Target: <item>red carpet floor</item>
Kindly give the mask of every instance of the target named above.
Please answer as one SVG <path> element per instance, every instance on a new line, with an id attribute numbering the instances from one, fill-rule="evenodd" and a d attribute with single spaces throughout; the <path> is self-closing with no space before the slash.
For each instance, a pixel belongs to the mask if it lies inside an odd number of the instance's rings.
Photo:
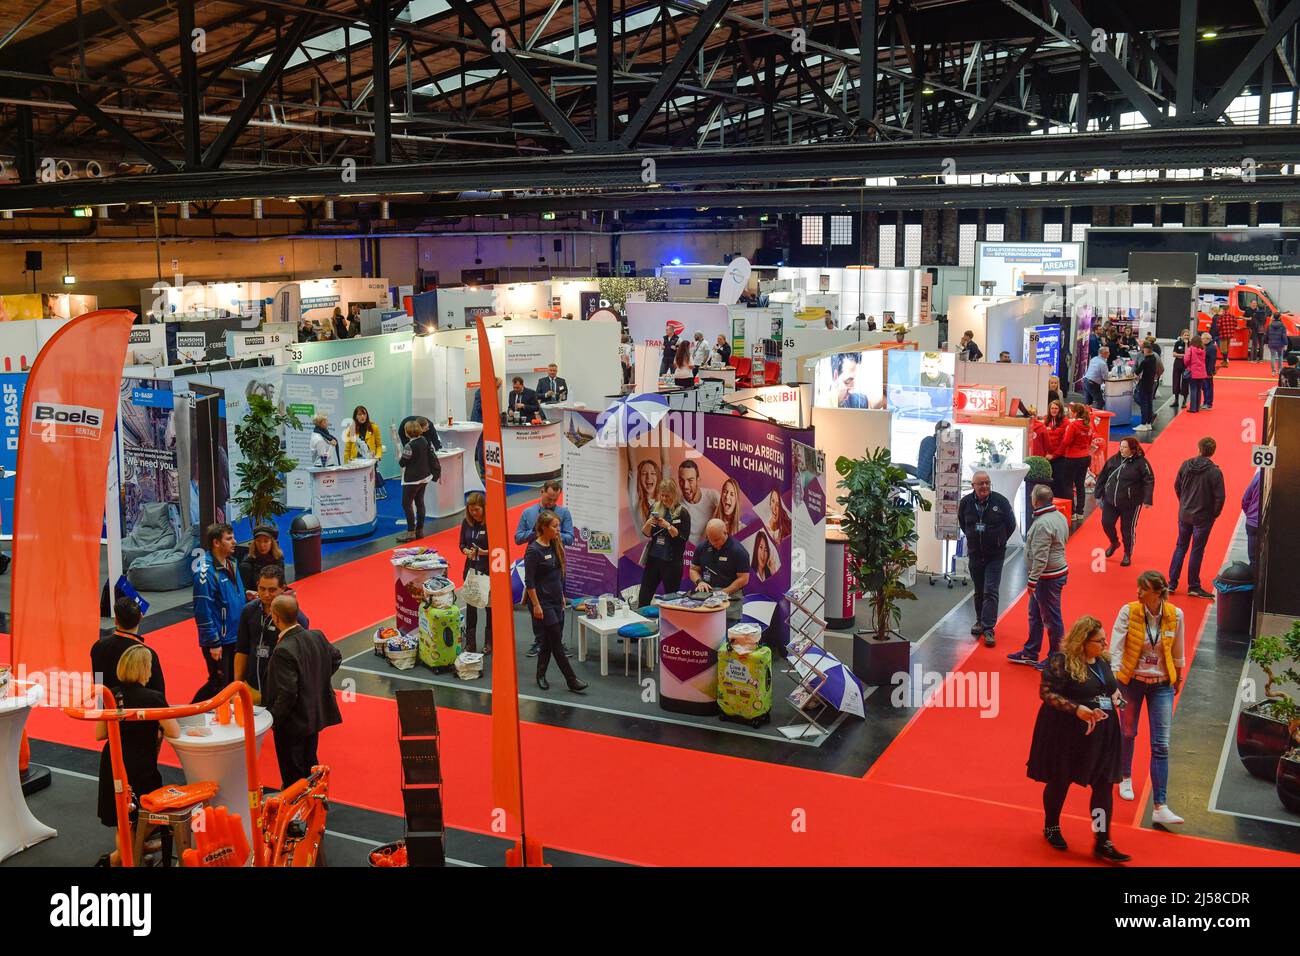
<path id="1" fill-rule="evenodd" d="M 1006 665 L 1004 654 L 1025 638 L 1024 599 L 1006 611 L 996 650 L 973 649 L 963 666 L 997 673 L 1001 689 L 999 715 L 983 720 L 973 711 L 927 709 L 918 714 L 865 778 L 859 779 L 532 723 L 522 725 L 527 826 L 531 836 L 556 849 L 646 865 L 999 865 L 1089 865 L 1089 824 L 1082 800 L 1068 804 L 1064 832 L 1078 849 L 1059 855 L 1041 838 L 1040 790 L 1023 776 L 1036 701 L 1036 676 L 1030 669 Z M 1120 604 L 1133 593 L 1135 574 L 1148 565 L 1167 570 L 1175 506 L 1171 485 L 1177 464 L 1194 453 L 1196 439 L 1209 432 L 1222 442 L 1218 458 L 1228 482 L 1228 503 L 1207 548 L 1203 584 L 1211 581 L 1227 549 L 1247 475 L 1246 457 L 1239 445 L 1243 420 L 1259 418 L 1262 382 L 1220 382 L 1214 410 L 1196 416 L 1180 415 L 1150 448 L 1158 480 L 1156 506 L 1142 517 L 1135 566 L 1121 570 L 1116 557 L 1104 572 L 1089 572 L 1091 550 L 1105 544 L 1098 518 L 1091 518 L 1069 544 L 1072 578 L 1066 592 L 1066 618 L 1094 612 L 1109 626 Z M 343 705 L 344 723 L 321 737 L 321 757 L 333 767 L 332 796 L 341 802 L 389 813 L 400 813 L 395 703 L 385 698 L 359 696 Z M 392 613 L 392 572 L 384 553 L 325 572 L 297 587 L 312 622 L 334 638 L 361 630 Z M 488 716 L 446 708 L 441 715 L 448 826 L 484 833 L 492 831 Z M 1142 865 L 1295 865 L 1295 855 L 1130 827 L 1137 804 L 1126 805 L 1115 840 Z M 162 655 L 170 685 L 182 692 L 202 682 L 192 623 L 185 622 L 149 636 Z M 89 729 L 50 710 L 32 715 L 33 737 L 92 747 Z M 1209 603 L 1184 597 L 1191 654 Z M 446 553 L 455 553 L 454 530 L 432 539 Z M 278 779 L 268 744 L 262 762 L 267 781 Z M 1144 746 L 1134 762 L 1140 789 L 1146 781 Z M 1232 364 L 1233 375 L 1249 374 L 1240 362 Z"/>

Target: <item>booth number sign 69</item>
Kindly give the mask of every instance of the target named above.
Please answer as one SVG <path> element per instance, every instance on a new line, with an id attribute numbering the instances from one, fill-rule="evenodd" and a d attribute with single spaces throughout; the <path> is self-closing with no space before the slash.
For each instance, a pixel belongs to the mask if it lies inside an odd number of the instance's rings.
<path id="1" fill-rule="evenodd" d="M 1275 446 L 1262 445 L 1255 445 L 1252 449 L 1251 461 L 1253 467 L 1260 468 L 1273 468 L 1276 463 L 1276 450 Z"/>

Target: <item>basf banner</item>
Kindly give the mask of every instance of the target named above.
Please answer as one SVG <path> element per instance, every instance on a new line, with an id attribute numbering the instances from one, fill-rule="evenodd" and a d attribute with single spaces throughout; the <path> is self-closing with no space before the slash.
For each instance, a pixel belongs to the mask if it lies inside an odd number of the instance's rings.
<path id="1" fill-rule="evenodd" d="M 13 476 L 16 466 L 21 428 L 21 409 L 28 376 L 26 372 L 0 372 L 0 413 L 3 417 L 0 427 L 0 466 L 7 477 L 0 479 L 0 532 L 7 537 L 13 532 L 13 506 L 17 480 Z"/>
<path id="2" fill-rule="evenodd" d="M 1063 279 L 1082 274 L 1082 243 L 1003 243 L 977 242 L 975 280 L 977 289 L 982 281 L 994 281 L 993 295 L 1016 295 L 1024 292 L 1024 277 L 1029 276 L 1058 276 Z"/>

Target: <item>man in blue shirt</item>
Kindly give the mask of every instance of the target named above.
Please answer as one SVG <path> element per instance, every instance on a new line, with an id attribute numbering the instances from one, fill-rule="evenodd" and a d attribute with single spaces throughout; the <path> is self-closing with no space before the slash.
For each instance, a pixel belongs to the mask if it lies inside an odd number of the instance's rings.
<path id="1" fill-rule="evenodd" d="M 245 605 L 245 591 L 232 558 L 236 543 L 230 524 L 214 523 L 205 530 L 204 539 L 207 548 L 193 563 L 193 603 L 199 641 L 207 673 L 207 680 L 195 694 L 193 701 L 205 700 L 232 683 L 240 613 Z"/>
<path id="2" fill-rule="evenodd" d="M 1103 384 L 1106 380 L 1109 367 L 1110 349 L 1106 346 L 1102 346 L 1097 355 L 1090 359 L 1084 375 L 1084 383 L 1086 394 L 1086 401 L 1089 406 L 1100 409 L 1105 407 L 1103 393 Z"/>
<path id="3" fill-rule="evenodd" d="M 527 545 L 535 539 L 537 522 L 543 511 L 550 511 L 556 514 L 560 521 L 560 539 L 562 546 L 569 547 L 574 541 L 573 519 L 568 509 L 559 504 L 561 486 L 558 480 L 550 479 L 543 484 L 540 500 L 527 507 L 521 515 L 515 534 L 515 544 Z M 535 640 L 526 653 L 527 657 L 536 657 L 540 650 L 540 644 Z"/>

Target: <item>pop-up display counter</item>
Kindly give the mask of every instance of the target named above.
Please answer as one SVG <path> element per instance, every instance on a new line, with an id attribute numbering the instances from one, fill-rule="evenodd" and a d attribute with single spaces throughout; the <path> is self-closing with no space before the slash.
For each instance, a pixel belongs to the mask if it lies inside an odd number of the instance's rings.
<path id="1" fill-rule="evenodd" d="M 322 539 L 363 537 L 372 533 L 377 525 L 374 472 L 375 466 L 373 460 L 360 459 L 343 465 L 306 469 L 311 478 L 311 511 L 319 521 L 322 529 Z"/>
<path id="2" fill-rule="evenodd" d="M 482 423 L 457 421 L 450 425 L 438 425 L 438 433 L 444 449 L 453 450 L 458 449 L 462 452 L 461 461 L 463 489 L 464 493 L 483 492 L 485 487 L 479 474 L 475 457 L 475 452 L 483 430 Z"/>
<path id="3" fill-rule="evenodd" d="M 502 428 L 504 478 L 507 482 L 520 483 L 537 482 L 559 477 L 561 470 L 561 422 L 557 420 L 535 424 L 515 424 L 503 423 Z"/>
<path id="4" fill-rule="evenodd" d="M 1116 426 L 1127 426 L 1131 424 L 1133 416 L 1133 394 L 1137 380 L 1136 376 L 1126 376 L 1121 378 L 1107 378 L 1104 389 L 1106 410 L 1112 413 L 1111 425 Z"/>
<path id="5" fill-rule="evenodd" d="M 657 601 L 660 618 L 659 658 L 660 664 L 660 705 L 665 710 L 701 715 L 717 714 L 717 654 L 727 635 L 727 603 L 712 606 L 686 607 Z"/>

